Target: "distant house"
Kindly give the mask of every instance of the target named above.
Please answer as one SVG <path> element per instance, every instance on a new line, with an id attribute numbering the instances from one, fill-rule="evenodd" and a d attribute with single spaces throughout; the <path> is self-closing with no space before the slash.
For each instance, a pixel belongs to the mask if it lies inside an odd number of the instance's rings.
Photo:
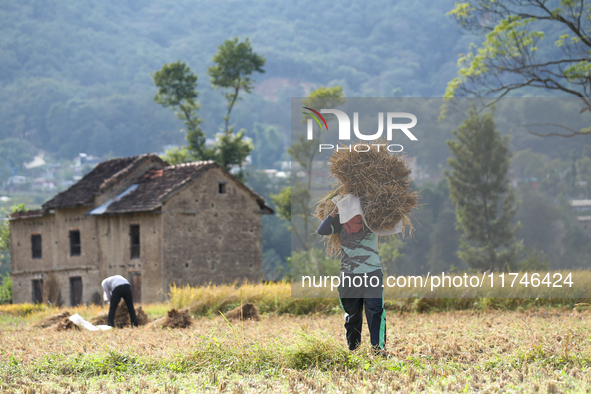
<path id="1" fill-rule="evenodd" d="M 79 181 L 44 204 L 40 210 L 15 213 L 10 221 L 13 289 L 13 303 L 40 301 L 44 278 L 51 272 L 59 279 L 63 302 L 67 305 L 92 302 L 93 298 L 102 295 L 101 279 L 118 273 L 128 278 L 132 284 L 135 300 L 139 302 L 157 302 L 165 298 L 171 285 L 197 285 L 245 280 L 258 281 L 262 280 L 262 248 L 261 215 L 274 213 L 260 196 L 249 189 L 214 162 L 197 162 L 171 166 L 152 153 L 102 162 Z"/>
<path id="2" fill-rule="evenodd" d="M 588 199 L 584 200 L 574 200 L 570 201 L 570 206 L 573 211 L 583 213 L 587 212 L 587 215 L 581 216 L 577 216 L 575 222 L 583 228 L 589 237 L 591 237 L 591 216 L 588 214 L 591 213 L 591 200 Z"/>
<path id="3" fill-rule="evenodd" d="M 571 208 L 575 211 L 585 211 L 590 210 L 591 212 L 591 200 L 587 199 L 588 200 L 572 200 L 570 203 Z"/>
<path id="4" fill-rule="evenodd" d="M 14 175 L 14 176 L 9 177 L 8 182 L 11 185 L 21 185 L 29 183 L 30 181 L 28 177 L 18 175 Z"/>

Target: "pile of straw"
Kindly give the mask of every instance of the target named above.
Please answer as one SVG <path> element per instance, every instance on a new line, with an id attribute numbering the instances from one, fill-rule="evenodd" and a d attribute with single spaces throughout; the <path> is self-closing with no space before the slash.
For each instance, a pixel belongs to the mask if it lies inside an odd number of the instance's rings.
<path id="1" fill-rule="evenodd" d="M 410 189 L 411 171 L 403 155 L 390 154 L 386 149 L 387 141 L 379 140 L 372 145 L 370 150 L 366 152 L 358 152 L 341 149 L 333 153 L 328 162 L 331 174 L 331 178 L 336 180 L 332 191 L 321 199 L 314 214 L 319 220 L 323 220 L 331 213 L 335 206 L 331 199 L 336 196 L 343 196 L 347 194 L 353 194 L 360 198 L 366 221 L 370 228 L 376 231 L 385 231 L 393 229 L 402 220 L 403 228 L 403 233 L 407 230 L 412 234 L 413 228 L 409 216 L 418 203 L 418 192 Z M 326 237 L 326 249 L 329 255 L 336 257 L 340 252 L 340 238 L 337 233 Z"/>
<path id="2" fill-rule="evenodd" d="M 242 307 L 238 306 L 224 315 L 228 320 L 250 320 L 259 321 L 260 317 L 258 312 L 258 308 L 252 303 L 245 303 Z"/>
<path id="3" fill-rule="evenodd" d="M 185 308 L 178 310 L 174 309 L 168 310 L 162 325 L 162 328 L 187 328 L 193 326 L 193 317 L 190 315 L 189 308 Z"/>
<path id="4" fill-rule="evenodd" d="M 65 318 L 57 323 L 56 325 L 52 326 L 56 331 L 79 330 L 80 330 L 80 327 L 78 326 L 68 318 Z"/>
<path id="5" fill-rule="evenodd" d="M 43 328 L 47 328 L 52 326 L 64 320 L 64 319 L 68 319 L 71 315 L 72 314 L 68 311 L 64 311 L 64 312 L 57 313 L 46 317 L 41 320 L 33 325 L 34 327 Z"/>
<path id="6" fill-rule="evenodd" d="M 155 320 L 147 325 L 145 326 L 148 328 L 169 328 L 173 329 L 180 328 L 188 328 L 192 326 L 194 322 L 194 320 L 190 313 L 189 308 L 176 309 L 172 308 L 174 309 L 169 310 L 165 316 L 161 318 Z"/>
<path id="7" fill-rule="evenodd" d="M 120 328 L 131 326 L 130 318 L 126 303 L 122 300 L 117 307 L 114 319 L 114 323 L 115 327 Z M 138 324 L 140 326 L 146 325 L 150 320 L 145 311 L 144 311 L 141 306 L 138 308 L 134 308 L 136 313 Z M 93 317 L 89 320 L 92 324 L 97 325 L 108 325 L 108 313 L 103 313 Z"/>

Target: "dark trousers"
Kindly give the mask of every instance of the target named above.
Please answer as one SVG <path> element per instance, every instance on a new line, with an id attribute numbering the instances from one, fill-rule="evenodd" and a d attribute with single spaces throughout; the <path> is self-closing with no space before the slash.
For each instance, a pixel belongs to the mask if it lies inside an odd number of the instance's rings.
<path id="1" fill-rule="evenodd" d="M 371 346 L 376 350 L 384 349 L 386 340 L 386 320 L 385 311 L 383 307 L 383 275 L 381 269 L 373 272 L 366 274 L 368 279 L 363 280 L 367 282 L 368 286 L 354 286 L 360 282 L 353 280 L 355 276 L 364 278 L 364 274 L 349 274 L 352 280 L 351 283 L 344 281 L 339 288 L 339 294 L 342 307 L 346 313 L 345 320 L 345 325 L 347 341 L 349 349 L 353 350 L 357 349 L 361 341 L 361 337 L 363 318 L 363 308 L 365 305 L 365 313 L 370 335 Z M 369 285 L 371 277 L 378 277 L 371 282 L 378 285 L 374 286 Z"/>
<path id="2" fill-rule="evenodd" d="M 110 306 L 108 317 L 108 325 L 114 328 L 114 322 L 115 314 L 121 298 L 123 298 L 127 306 L 130 316 L 131 324 L 137 327 L 138 323 L 133 304 L 133 300 L 131 286 L 128 284 L 124 285 L 120 285 L 114 288 L 111 295 Z"/>

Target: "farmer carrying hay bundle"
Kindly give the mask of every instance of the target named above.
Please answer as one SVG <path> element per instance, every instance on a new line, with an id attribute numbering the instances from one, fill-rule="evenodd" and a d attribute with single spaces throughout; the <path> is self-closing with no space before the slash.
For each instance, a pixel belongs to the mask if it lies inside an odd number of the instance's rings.
<path id="1" fill-rule="evenodd" d="M 315 212 L 315 216 L 322 221 L 317 232 L 326 238 L 326 249 L 329 255 L 341 258 L 341 284 L 339 288 L 339 295 L 345 314 L 346 335 L 349 349 L 354 351 L 359 346 L 361 338 L 363 305 L 364 306 L 372 346 L 377 355 L 387 356 L 390 354 L 385 350 L 386 336 L 386 319 L 383 304 L 383 274 L 378 253 L 379 235 L 392 235 L 408 229 L 411 233 L 413 229 L 408 216 L 418 202 L 417 192 L 410 190 L 410 170 L 403 156 L 394 156 L 387 152 L 378 140 L 368 152 L 358 152 L 342 149 L 335 152 L 329 159 L 331 177 L 336 179 L 334 190 L 322 199 Z"/>

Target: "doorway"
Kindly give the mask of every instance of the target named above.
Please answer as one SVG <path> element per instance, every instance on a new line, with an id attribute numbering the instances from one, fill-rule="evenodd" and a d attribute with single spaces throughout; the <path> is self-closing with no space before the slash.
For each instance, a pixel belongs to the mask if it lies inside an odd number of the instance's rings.
<path id="1" fill-rule="evenodd" d="M 33 295 L 33 303 L 37 304 L 38 303 L 43 303 L 43 280 L 41 279 L 35 279 L 32 281 Z"/>
<path id="2" fill-rule="evenodd" d="M 82 289 L 83 291 L 82 282 L 82 278 L 80 277 L 70 277 L 70 290 L 71 306 L 77 306 L 81 304 L 82 300 Z"/>

